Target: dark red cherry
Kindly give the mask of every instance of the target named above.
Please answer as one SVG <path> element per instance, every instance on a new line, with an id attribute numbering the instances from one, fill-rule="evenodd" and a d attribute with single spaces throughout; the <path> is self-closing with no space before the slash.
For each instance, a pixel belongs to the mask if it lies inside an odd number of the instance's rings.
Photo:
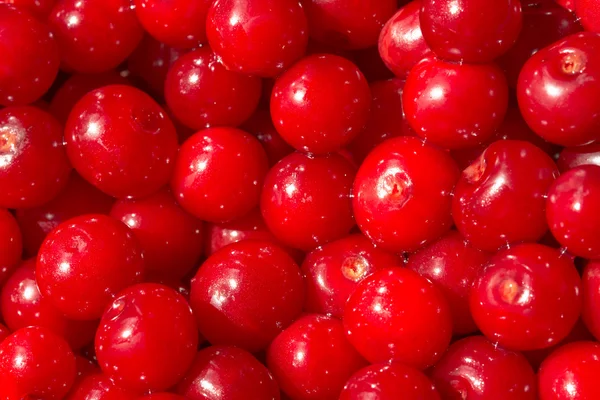
<path id="1" fill-rule="evenodd" d="M 156 191 L 167 183 L 172 173 L 178 146 L 175 128 L 163 109 L 148 95 L 133 87 L 121 85 L 111 85 L 93 91 L 85 95 L 73 108 L 65 128 L 65 136 L 69 158 L 74 167 L 82 177 L 104 192 L 117 198 L 146 196 Z"/>
<path id="2" fill-rule="evenodd" d="M 0 288 L 12 273 L 21 261 L 23 250 L 23 236 L 20 227 L 15 218 L 8 210 L 0 209 Z"/>
<path id="3" fill-rule="evenodd" d="M 597 306 L 600 301 L 600 262 L 596 261 L 591 261 L 586 266 L 582 278 L 582 283 L 583 305 L 582 316 L 586 326 L 589 330 L 596 338 L 600 338 L 600 310 Z"/>
<path id="4" fill-rule="evenodd" d="M 399 137 L 387 140 L 372 151 L 360 166 L 354 184 L 353 208 L 357 223 L 363 233 L 375 243 L 390 251 L 414 251 L 448 231 L 452 225 L 450 212 L 451 204 L 451 192 L 459 176 L 459 171 L 455 163 L 447 153 L 430 145 L 424 144 L 418 139 L 413 137 Z"/>
<path id="5" fill-rule="evenodd" d="M 600 166 L 600 144 L 589 144 L 591 145 L 564 148 L 561 152 L 556 162 L 559 169 L 563 173 L 573 168 L 583 165 L 596 165 Z"/>
<path id="6" fill-rule="evenodd" d="M 275 77 L 304 55 L 308 43 L 307 21 L 303 10 L 298 1 L 288 0 L 215 0 L 209 9 L 206 24 L 206 32 L 210 46 L 228 69 L 234 71 L 249 75 L 255 75 L 263 77 Z"/>
<path id="7" fill-rule="evenodd" d="M 188 399 L 188 398 L 178 395 L 170 393 L 164 392 L 160 393 L 155 393 L 139 398 L 139 400 L 143 400 L 141 399 L 148 400 L 184 400 Z"/>
<path id="8" fill-rule="evenodd" d="M 534 242 L 540 239 L 548 229 L 545 216 L 547 190 L 558 175 L 558 170 L 552 159 L 539 148 L 528 142 L 517 140 L 501 140 L 492 143 L 471 165 L 464 170 L 455 188 L 452 207 L 454 221 L 457 228 L 471 244 L 478 248 L 491 251 L 513 243 L 526 242 Z"/>
<path id="9" fill-rule="evenodd" d="M 251 116 L 257 107 L 261 94 L 261 78 L 243 75 L 225 68 L 210 47 L 204 46 L 180 57 L 171 67 L 164 82 L 166 102 L 174 116 L 182 123 L 190 128 L 198 130 L 213 126 L 238 126 Z"/>
<path id="10" fill-rule="evenodd" d="M 63 69 L 84 73 L 95 73 L 107 71 L 116 67 L 128 57 L 142 39 L 143 35 L 143 30 L 137 19 L 135 10 L 131 4 L 131 0 L 60 0 L 52 10 L 48 18 L 48 22 L 58 45 Z"/>
<path id="11" fill-rule="evenodd" d="M 272 166 L 284 157 L 294 152 L 294 150 L 280 135 L 275 128 L 271 119 L 270 113 L 268 110 L 258 109 L 249 119 L 245 121 L 241 128 L 249 133 L 254 134 L 261 143 L 266 153 L 269 160 L 269 165 Z"/>
<path id="12" fill-rule="evenodd" d="M 579 21 L 586 31 L 596 32 L 600 32 L 600 5 L 597 1 L 591 0 L 574 0 L 575 7 L 574 11 Z"/>
<path id="13" fill-rule="evenodd" d="M 59 0 L 0 0 L 0 3 L 12 4 L 17 8 L 25 10 L 34 15 L 43 22 L 46 19 L 53 7 Z"/>
<path id="14" fill-rule="evenodd" d="M 313 314 L 304 316 L 295 322 L 281 333 L 271 344 L 267 352 L 267 365 L 280 385 L 283 392 L 291 398 L 300 400 L 321 399 L 337 399 L 344 385 L 350 376 L 366 364 L 365 360 L 361 357 L 346 339 L 342 322 L 332 317 Z"/>
<path id="15" fill-rule="evenodd" d="M 386 268 L 377 271 L 362 281 L 350 298 L 346 306 L 343 319 L 348 340 L 371 364 L 393 360 L 421 369 L 431 366 L 438 360 L 449 345 L 452 333 L 452 318 L 449 306 L 442 292 L 429 281 L 411 270 L 404 268 Z"/>
<path id="16" fill-rule="evenodd" d="M 4 324 L 0 324 L 0 343 L 9 336 L 10 336 L 11 332 Z"/>
<path id="17" fill-rule="evenodd" d="M 318 154 L 324 154 L 338 150 L 352 140 L 366 124 L 369 114 L 371 96 L 368 83 L 356 65 L 342 57 L 329 54 L 307 56 L 285 72 L 276 80 L 272 93 L 270 107 L 272 119 L 275 127 L 284 140 L 298 150 Z"/>
<path id="18" fill-rule="evenodd" d="M 270 170 L 265 179 L 260 205 L 262 214 L 269 229 L 276 237 L 288 246 L 308 251 L 318 246 L 347 235 L 354 225 L 350 196 L 355 173 L 355 167 L 340 154 L 314 157 L 300 153 L 294 153 L 285 157 Z"/>
<path id="19" fill-rule="evenodd" d="M 89 214 L 68 220 L 62 223 L 47 236 L 40 249 L 37 260 L 36 277 L 41 292 L 54 306 L 68 317 L 75 319 L 90 320 L 99 318 L 114 296 L 123 289 L 141 281 L 144 267 L 140 247 L 131 230 L 121 222 L 107 216 L 96 214 Z"/>
<path id="20" fill-rule="evenodd" d="M 39 206 L 49 201 L 59 193 L 65 186 L 71 170 L 63 142 L 63 129 L 59 122 L 47 112 L 31 106 L 7 107 L 0 111 L 0 188 L 0 207 L 13 208 L 25 208 Z M 0 15 L 2 7 L 0 4 Z"/>
<path id="21" fill-rule="evenodd" d="M 430 375 L 436 387 L 444 399 L 495 400 L 536 400 L 536 375 L 526 358 L 520 353 L 504 349 L 481 336 L 472 336 L 453 343 L 444 355 L 433 368 Z"/>
<path id="22" fill-rule="evenodd" d="M 556 179 L 548 191 L 548 198 L 546 212 L 548 224 L 553 235 L 562 246 L 566 247 L 571 254 L 582 257 L 595 259 L 600 258 L 600 213 L 598 213 L 598 205 L 600 201 L 600 166 L 594 165 L 582 165 L 566 172 Z"/>
<path id="23" fill-rule="evenodd" d="M 577 146 L 590 143 L 600 138 L 600 52 L 600 33 L 585 32 L 569 36 L 537 52 L 524 65 L 520 74 L 517 89 L 518 101 L 523 117 L 531 128 L 540 136 L 550 142 L 565 146 Z"/>
<path id="24" fill-rule="evenodd" d="M 84 375 L 76 381 L 68 395 L 66 396 L 65 400 L 135 400 L 139 398 L 132 393 L 121 388 L 115 385 L 110 378 L 100 373 L 94 372 Z"/>

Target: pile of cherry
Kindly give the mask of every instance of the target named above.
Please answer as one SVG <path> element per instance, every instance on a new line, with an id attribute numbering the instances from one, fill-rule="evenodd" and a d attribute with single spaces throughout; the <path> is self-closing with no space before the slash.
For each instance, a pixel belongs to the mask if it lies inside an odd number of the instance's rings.
<path id="1" fill-rule="evenodd" d="M 0 400 L 178 400 L 271 400 L 600 399 L 600 101 L 600 0 L 155 0 L 0 0 L 0 389 Z"/>

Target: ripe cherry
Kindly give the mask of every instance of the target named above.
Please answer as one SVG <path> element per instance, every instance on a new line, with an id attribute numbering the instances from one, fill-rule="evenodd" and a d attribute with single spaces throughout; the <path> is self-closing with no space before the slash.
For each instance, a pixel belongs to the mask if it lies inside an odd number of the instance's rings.
<path id="1" fill-rule="evenodd" d="M 0 209 L 0 288 L 12 273 L 12 271 L 20 264 L 23 251 L 23 237 L 19 225 L 12 214 L 8 210 Z"/>
<path id="2" fill-rule="evenodd" d="M 596 32 L 600 32 L 600 5 L 596 2 L 592 0 L 574 0 L 575 8 L 575 13 L 581 24 L 582 24 L 586 31 Z"/>
<path id="3" fill-rule="evenodd" d="M 564 148 L 561 152 L 557 160 L 557 165 L 559 169 L 563 173 L 573 168 L 583 165 L 596 165 L 600 166 L 600 144 L 589 144 L 591 145 Z"/>
<path id="4" fill-rule="evenodd" d="M 596 339 L 600 337 L 600 311 L 597 306 L 598 302 L 600 299 L 600 262 L 591 261 L 586 266 L 582 278 L 582 285 L 583 303 L 582 316 L 586 326 Z"/>
<path id="5" fill-rule="evenodd" d="M 91 372 L 84 375 L 76 381 L 65 400 L 135 400 L 139 397 L 132 393 L 115 385 L 112 380 L 105 375 L 98 372 Z"/>
<path id="6" fill-rule="evenodd" d="M 4 3 L 11 4 L 20 9 L 26 10 L 35 16 L 42 21 L 46 19 L 53 7 L 59 0 L 1 0 L 0 3 Z"/>

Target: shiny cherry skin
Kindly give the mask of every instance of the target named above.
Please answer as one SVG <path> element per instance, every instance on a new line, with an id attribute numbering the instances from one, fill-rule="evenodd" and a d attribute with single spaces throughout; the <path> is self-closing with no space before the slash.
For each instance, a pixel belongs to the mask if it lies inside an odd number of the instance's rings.
<path id="1" fill-rule="evenodd" d="M 67 182 L 71 169 L 63 143 L 62 134 L 62 127 L 58 121 L 48 113 L 32 106 L 6 107 L 0 111 L 0 185 L 3 189 L 0 195 L 0 207 L 17 208 L 36 207 L 49 201 L 63 189 Z"/>
<path id="2" fill-rule="evenodd" d="M 272 93 L 270 107 L 272 119 L 275 127 L 284 140 L 298 150 L 318 154 L 324 154 L 338 150 L 353 139 L 365 125 L 369 116 L 371 97 L 368 83 L 356 65 L 342 57 L 329 54 L 309 55 L 291 67 L 276 80 Z"/>
<path id="3" fill-rule="evenodd" d="M 470 306 L 473 318 L 481 332 L 491 340 L 506 348 L 516 350 L 534 350 L 552 346 L 565 338 L 578 320 L 582 308 L 581 279 L 572 261 L 558 250 L 539 244 L 521 244 L 500 252 L 492 257 L 473 285 L 470 297 Z"/>
<path id="4" fill-rule="evenodd" d="M 251 116 L 258 105 L 262 89 L 261 78 L 243 75 L 225 68 L 210 47 L 204 46 L 180 57 L 169 70 L 165 83 L 165 99 L 170 110 L 179 121 L 190 128 L 198 130 L 213 126 L 238 126 Z"/>
<path id="5" fill-rule="evenodd" d="M 523 242 L 534 242 L 540 239 L 548 229 L 545 216 L 547 190 L 558 175 L 558 170 L 552 159 L 540 149 L 528 142 L 517 140 L 501 140 L 492 143 L 471 165 L 464 170 L 455 188 L 452 207 L 453 217 L 457 228 L 473 246 L 484 250 L 494 251 L 509 244 Z"/>
<path id="6" fill-rule="evenodd" d="M 362 281 L 350 298 L 344 311 L 343 320 L 348 340 L 370 363 L 377 363 L 392 360 L 421 369 L 431 366 L 438 360 L 449 345 L 452 333 L 452 318 L 449 306 L 442 292 L 429 281 L 415 272 L 405 268 L 385 268 L 377 271 Z"/>
<path id="7" fill-rule="evenodd" d="M 600 258 L 600 216 L 597 209 L 600 198 L 600 166 L 594 165 L 582 165 L 566 172 L 556 179 L 548 191 L 546 214 L 550 230 L 559 243 L 571 253 L 577 256 L 595 259 Z"/>
<path id="8" fill-rule="evenodd" d="M 185 298 L 174 290 L 163 285 L 148 283 L 144 283 L 129 287 L 120 293 L 107 308 L 103 315 L 96 335 L 95 346 L 98 362 L 103 372 L 119 386 L 136 392 L 157 391 L 166 390 L 176 384 L 183 376 L 192 363 L 197 351 L 198 335 L 194 316 Z"/>
<path id="9" fill-rule="evenodd" d="M 167 184 L 172 173 L 178 146 L 177 134 L 171 121 L 164 111 L 150 96 L 133 87 L 121 85 L 111 85 L 93 91 L 87 94 L 73 107 L 65 128 L 65 136 L 69 158 L 74 167 L 81 176 L 107 194 L 118 198 L 147 196 Z"/>
<path id="10" fill-rule="evenodd" d="M 402 399 L 409 400 L 441 400 L 440 396 L 430 379 L 420 371 L 412 367 L 406 366 L 397 362 L 383 364 L 376 364 L 365 367 L 357 372 L 349 379 L 340 395 L 339 400 L 373 399 L 386 400 Z"/>
<path id="11" fill-rule="evenodd" d="M 267 155 L 271 167 L 284 157 L 294 152 L 294 150 L 280 135 L 275 128 L 271 119 L 270 112 L 259 108 L 249 119 L 245 121 L 241 128 L 255 136 L 261 143 Z"/>
<path id="12" fill-rule="evenodd" d="M 0 289 L 13 270 L 20 264 L 23 251 L 23 236 L 19 224 L 13 215 L 8 210 L 0 209 Z"/>
<path id="13" fill-rule="evenodd" d="M 39 20 L 44 21 L 47 17 L 58 0 L 0 0 L 0 4 L 1 3 L 11 4 L 17 8 L 25 10 L 37 17 Z"/>
<path id="14" fill-rule="evenodd" d="M 453 343 L 445 354 L 433 368 L 430 375 L 436 387 L 444 399 L 501 400 L 507 399 L 516 400 L 536 400 L 536 375 L 525 357 L 520 353 L 508 350 L 498 346 L 482 336 L 471 336 Z"/>
<path id="15" fill-rule="evenodd" d="M 303 10 L 298 1 L 292 0 L 215 0 L 209 9 L 206 24 L 206 32 L 210 46 L 229 70 L 249 75 L 254 75 L 262 77 L 275 77 L 303 56 L 306 51 L 308 40 L 307 21 Z"/>
<path id="16" fill-rule="evenodd" d="M 435 54 L 441 58 L 452 61 L 463 61 L 469 63 L 482 63 L 489 62 L 508 51 L 517 39 L 522 27 L 522 17 L 521 2 L 517 0 L 501 0 L 497 1 L 477 0 L 422 0 L 420 18 L 422 35 Z"/>
<path id="17" fill-rule="evenodd" d="M 390 251 L 414 251 L 448 231 L 452 225 L 450 212 L 452 190 L 459 177 L 459 171 L 455 163 L 447 153 L 430 145 L 424 144 L 418 139 L 413 137 L 400 137 L 387 140 L 372 151 L 360 166 L 354 184 L 353 208 L 357 223 L 363 233 L 375 243 Z"/>
<path id="18" fill-rule="evenodd" d="M 76 381 L 68 395 L 66 396 L 65 400 L 135 400 L 139 397 L 132 393 L 115 385 L 110 378 L 103 374 L 98 372 L 93 372 L 84 375 Z"/>
<path id="19" fill-rule="evenodd" d="M 90 320 L 100 318 L 105 308 L 119 291 L 141 281 L 144 267 L 141 249 L 131 230 L 121 222 L 107 216 L 98 214 L 90 214 L 73 218 L 62 223 L 46 237 L 37 256 L 36 279 L 42 295 L 48 298 L 57 309 L 70 318 L 81 320 Z"/>
<path id="20" fill-rule="evenodd" d="M 188 398 L 179 395 L 173 394 L 171 393 L 163 392 L 161 393 L 155 393 L 139 398 L 139 400 L 143 399 L 148 400 L 185 400 Z"/>
<path id="21" fill-rule="evenodd" d="M 270 345 L 267 352 L 267 365 L 279 383 L 283 392 L 291 398 L 301 400 L 338 398 L 343 386 L 353 373 L 365 366 L 366 362 L 349 343 L 344 334 L 344 328 L 342 322 L 332 317 L 311 314 L 303 316 L 282 332 Z"/>
<path id="22" fill-rule="evenodd" d="M 249 351 L 255 352 L 264 349 L 285 328 L 293 322 L 301 312 L 304 301 L 304 291 L 303 280 L 298 266 L 284 250 L 269 242 L 257 241 L 242 241 L 225 247 L 211 255 L 202 265 L 192 280 L 190 301 L 201 334 L 212 344 L 236 345 Z"/>
<path id="23" fill-rule="evenodd" d="M 62 399 L 69 390 L 75 379 L 75 358 L 68 344 L 61 338 L 48 329 L 39 327 L 27 327 L 14 332 L 0 344 L 0 398 L 9 399 L 35 398 L 44 400 L 49 399 Z"/>
<path id="24" fill-rule="evenodd" d="M 581 24 L 582 24 L 586 31 L 595 32 L 600 32 L 600 5 L 596 2 L 592 0 L 574 0 L 575 6 L 575 13 Z"/>
<path id="25" fill-rule="evenodd" d="M 494 64 L 460 64 L 431 59 L 423 61 L 413 68 L 405 83 L 403 94 L 404 113 L 409 124 L 417 134 L 427 141 L 445 148 L 455 149 L 472 147 L 490 140 L 504 118 L 508 105 L 508 87 L 503 72 Z"/>
<path id="26" fill-rule="evenodd" d="M 202 222 L 186 212 L 179 206 L 171 192 L 166 188 L 154 194 L 137 200 L 120 200 L 115 203 L 110 212 L 110 216 L 125 223 L 134 233 L 139 242 L 144 253 L 144 263 L 148 275 L 166 276 L 175 279 L 180 279 L 198 263 L 202 252 L 203 239 L 202 232 Z"/>
<path id="27" fill-rule="evenodd" d="M 206 17 L 210 6 L 212 2 L 209 0 L 178 0 L 174 1 L 170 0 L 134 0 L 136 14 L 144 29 L 157 40 L 171 47 L 183 49 L 194 48 L 206 42 Z"/>
<path id="28" fill-rule="evenodd" d="M 140 42 L 143 36 L 143 30 L 137 19 L 135 10 L 131 5 L 129 0 L 60 0 L 52 10 L 48 18 L 48 23 L 58 45 L 63 69 L 83 73 L 97 73 L 110 70 L 116 67 L 126 59 Z"/>
<path id="29" fill-rule="evenodd" d="M 26 105 L 39 99 L 51 86 L 58 72 L 59 64 L 59 54 L 57 45 L 46 25 L 39 21 L 23 9 L 6 4 L 0 4 L 0 24 L 3 28 L 0 37 L 0 47 L 2 51 L 2 70 L 0 74 L 0 105 L 4 106 L 15 105 Z"/>
<path id="30" fill-rule="evenodd" d="M 564 148 L 561 152 L 556 162 L 559 169 L 563 173 L 573 168 L 583 165 L 596 165 L 600 166 L 600 144 L 589 144 L 591 145 Z"/>
<path id="31" fill-rule="evenodd" d="M 354 234 L 319 247 L 307 254 L 301 267 L 304 276 L 306 288 L 306 299 L 304 311 L 322 314 L 327 314 L 341 319 L 347 301 L 360 282 L 377 270 L 390 267 L 401 266 L 402 262 L 398 256 L 374 246 L 371 241 L 361 234 Z"/>
<path id="32" fill-rule="evenodd" d="M 397 11 L 391 19 L 387 21 L 380 34 L 378 44 L 379 53 L 384 63 L 398 78 L 405 79 L 408 75 L 410 70 L 419 62 L 423 59 L 434 55 L 422 36 L 419 17 L 421 6 L 421 0 L 413 0 L 405 5 Z"/>
<path id="33" fill-rule="evenodd" d="M 266 154 L 259 141 L 254 136 L 235 128 L 217 127 L 199 131 L 188 139 L 181 147 L 175 163 L 174 173 L 171 182 L 173 193 L 184 210 L 203 220 L 211 222 L 224 222 L 238 218 L 249 212 L 258 205 L 262 185 L 268 170 L 268 160 Z"/>
<path id="34" fill-rule="evenodd" d="M 418 273 L 432 282 L 442 291 L 448 301 L 452 315 L 453 331 L 455 335 L 463 335 L 476 332 L 477 328 L 471 316 L 469 305 L 469 293 L 474 281 L 490 257 L 490 254 L 477 249 L 468 244 L 462 235 L 454 230 L 446 234 L 439 239 L 413 254 L 409 255 L 406 267 Z"/>
<path id="35" fill-rule="evenodd" d="M 600 338 L 600 311 L 597 306 L 598 302 L 600 299 L 600 262 L 596 261 L 591 261 L 585 267 L 582 278 L 582 285 L 583 303 L 582 316 L 584 323 L 589 330 L 596 338 Z"/>
<path id="36" fill-rule="evenodd" d="M 307 16 L 311 38 L 317 41 L 331 46 L 335 48 L 350 49 L 363 49 L 376 45 L 381 30 L 388 19 L 392 17 L 397 8 L 397 2 L 393 0 L 363 0 L 350 5 L 343 0 L 301 0 Z"/>
<path id="37" fill-rule="evenodd" d="M 211 346 L 198 352 L 190 369 L 176 387 L 176 392 L 190 400 L 246 400 L 251 392 L 253 400 L 279 400 L 280 396 L 278 386 L 272 375 L 263 364 L 246 351 L 233 346 Z"/>
<path id="38" fill-rule="evenodd" d="M 600 138 L 600 33 L 583 32 L 569 36 L 537 52 L 526 62 L 521 71 L 517 87 L 518 104 L 523 116 L 530 127 L 540 136 L 550 142 L 565 146 L 577 146 L 590 143 Z"/>
<path id="39" fill-rule="evenodd" d="M 270 170 L 265 180 L 260 203 L 261 211 L 268 228 L 279 240 L 289 246 L 307 251 L 331 241 L 346 236 L 354 225 L 350 195 L 355 174 L 355 168 L 349 161 L 339 154 L 315 157 L 299 153 L 294 153 L 285 157 Z"/>

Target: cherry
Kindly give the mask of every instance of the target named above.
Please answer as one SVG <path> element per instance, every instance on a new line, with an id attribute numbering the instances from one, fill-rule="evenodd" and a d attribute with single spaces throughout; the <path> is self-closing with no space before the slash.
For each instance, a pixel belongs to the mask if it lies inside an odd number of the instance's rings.
<path id="1" fill-rule="evenodd" d="M 599 138 L 600 124 L 600 94 L 600 78 L 596 75 L 600 68 L 600 34 L 587 32 L 569 36 L 537 52 L 526 62 L 521 71 L 517 87 L 518 102 L 524 119 L 537 134 L 548 141 L 564 146 L 576 146 L 591 143 Z"/>
<path id="2" fill-rule="evenodd" d="M 0 209 L 0 289 L 16 266 L 20 263 L 23 250 L 23 237 L 19 225 L 12 214 L 8 210 Z"/>
<path id="3" fill-rule="evenodd" d="M 152 400 L 185 400 L 186 398 L 187 397 L 180 396 L 175 394 L 164 392 L 160 393 L 155 393 L 145 396 L 139 399 Z"/>
<path id="4" fill-rule="evenodd" d="M 260 203 L 261 211 L 268 228 L 279 240 L 289 246 L 307 251 L 348 234 L 354 224 L 350 195 L 355 173 L 355 167 L 342 156 L 337 154 L 315 157 L 299 153 L 294 153 L 284 158 L 272 168 L 266 176 Z"/>
<path id="5" fill-rule="evenodd" d="M 261 143 L 266 153 L 269 160 L 269 165 L 272 166 L 284 157 L 294 152 L 294 150 L 279 134 L 273 125 L 269 111 L 267 110 L 258 109 L 249 119 L 244 122 L 242 129 L 254 135 Z"/>
<path id="6" fill-rule="evenodd" d="M 570 147 L 565 148 L 561 151 L 557 161 L 557 165 L 560 171 L 564 173 L 570 169 L 583 165 L 596 165 L 600 166 L 600 144 L 591 144 L 586 146 Z"/>
<path id="7" fill-rule="evenodd" d="M 49 399 L 62 399 L 73 383 L 75 378 L 75 358 L 67 343 L 61 338 L 48 329 L 39 327 L 27 327 L 13 333 L 0 344 L 0 397 L 4 399 L 19 399 L 26 398 Z"/>
<path id="8" fill-rule="evenodd" d="M 251 116 L 257 107 L 261 94 L 261 79 L 257 77 L 247 76 L 228 70 L 221 64 L 219 59 L 209 47 L 205 46 L 181 56 L 171 67 L 164 82 L 166 102 L 175 117 L 186 126 L 197 130 L 213 126 L 238 126 Z"/>
<path id="9" fill-rule="evenodd" d="M 11 332 L 5 325 L 1 324 L 0 325 L 0 343 L 9 336 L 10 336 Z"/>
<path id="10" fill-rule="evenodd" d="M 558 4 L 564 8 L 572 12 L 575 12 L 575 1 L 577 0 L 555 0 L 557 4 Z"/>
<path id="11" fill-rule="evenodd" d="M 0 0 L 0 3 L 12 4 L 17 8 L 25 10 L 32 14 L 42 21 L 46 19 L 53 7 L 59 0 Z"/>
<path id="12" fill-rule="evenodd" d="M 298 150 L 318 154 L 323 154 L 336 151 L 351 141 L 367 123 L 371 99 L 368 83 L 356 65 L 342 57 L 329 54 L 308 56 L 291 67 L 276 80 L 272 93 L 270 107 L 272 119 L 275 127 L 284 140 Z"/>
<path id="13" fill-rule="evenodd" d="M 471 244 L 478 248 L 494 252 L 499 248 L 510 244 L 527 241 L 534 242 L 542 238 L 548 228 L 545 216 L 547 190 L 558 175 L 557 167 L 551 158 L 540 149 L 528 142 L 517 140 L 501 140 L 492 143 L 471 165 L 464 170 L 455 188 L 452 206 L 453 218 L 457 228 Z"/>
<path id="14" fill-rule="evenodd" d="M 351 296 L 346 306 L 343 319 L 348 339 L 359 352 L 371 363 L 375 363 L 393 360 L 421 369 L 431 366 L 438 360 L 449 345 L 452 333 L 452 316 L 447 302 L 442 293 L 430 282 L 413 271 L 405 268 L 385 268 L 377 271 L 362 281 Z"/>
<path id="15" fill-rule="evenodd" d="M 48 22 L 58 45 L 63 69 L 84 73 L 95 73 L 107 71 L 116 67 L 128 57 L 143 38 L 143 30 L 136 17 L 135 9 L 130 5 L 130 0 L 60 0 L 52 10 L 48 18 Z"/>
<path id="16" fill-rule="evenodd" d="M 250 134 L 234 128 L 221 127 L 203 130 L 190 137 L 181 147 L 175 163 L 175 169 L 171 182 L 173 192 L 183 209 L 200 219 L 211 222 L 224 222 L 238 218 L 249 212 L 258 205 L 262 184 L 268 169 L 268 160 L 260 142 Z"/>
<path id="17" fill-rule="evenodd" d="M 301 400 L 338 398 L 345 383 L 351 375 L 365 365 L 366 363 L 346 339 L 342 322 L 334 318 L 315 314 L 303 316 L 276 337 L 269 347 L 267 353 L 267 365 L 279 383 L 283 392 L 293 399 Z"/>
<path id="18" fill-rule="evenodd" d="M 448 231 L 452 225 L 450 211 L 452 189 L 460 174 L 455 163 L 447 153 L 412 137 L 399 137 L 390 139 L 378 146 L 369 154 L 360 167 L 354 183 L 354 192 L 353 207 L 357 223 L 363 233 L 378 245 L 390 251 L 414 251 Z"/>
<path id="19" fill-rule="evenodd" d="M 582 316 L 586 326 L 596 339 L 600 337 L 600 310 L 596 307 L 600 298 L 600 262 L 595 262 L 591 261 L 586 266 L 582 278 L 582 285 L 583 303 Z"/>
<path id="20" fill-rule="evenodd" d="M 284 250 L 269 242 L 257 241 L 242 241 L 223 248 L 213 254 L 204 262 L 191 283 L 190 303 L 196 317 L 200 333 L 212 344 L 234 345 L 254 352 L 264 349 L 280 332 L 294 321 L 301 312 L 304 299 L 304 290 L 302 278 L 298 266 Z"/>
<path id="21" fill-rule="evenodd" d="M 164 111 L 150 96 L 133 87 L 121 85 L 111 85 L 93 91 L 85 95 L 73 108 L 65 128 L 65 136 L 69 158 L 74 167 L 81 176 L 104 192 L 117 198 L 146 196 L 156 191 L 168 182 L 172 172 L 177 149 L 177 135 L 173 125 Z"/>
<path id="22" fill-rule="evenodd" d="M 65 400 L 134 400 L 138 398 L 135 395 L 115 385 L 107 376 L 100 373 L 93 372 L 84 375 L 75 383 Z"/>
<path id="23" fill-rule="evenodd" d="M 575 9 L 575 13 L 579 21 L 586 31 L 596 32 L 600 32 L 600 5 L 596 1 L 592 0 L 574 0 Z"/>
<path id="24" fill-rule="evenodd" d="M 308 39 L 306 15 L 297 0 L 215 0 L 210 7 L 206 23 L 206 32 L 210 46 L 228 69 L 250 75 L 255 75 L 263 77 L 273 77 L 279 74 L 304 55 Z"/>
<path id="25" fill-rule="evenodd" d="M 597 207 L 600 197 L 600 166 L 594 165 L 582 165 L 563 173 L 548 190 L 548 199 L 546 213 L 551 232 L 560 244 L 566 247 L 569 252 L 575 255 L 587 258 L 600 258 L 600 218 Z"/>
<path id="26" fill-rule="evenodd" d="M 40 291 L 55 307 L 68 317 L 73 319 L 90 320 L 99 318 L 114 296 L 124 288 L 141 281 L 144 266 L 140 248 L 133 232 L 119 221 L 104 215 L 90 214 L 68 220 L 62 223 L 47 236 L 40 249 L 37 261 L 36 276 Z"/>
<path id="27" fill-rule="evenodd" d="M 431 371 L 431 378 L 444 399 L 497 400 L 509 399 L 513 400 L 536 400 L 536 377 L 532 368 L 522 354 L 499 347 L 482 336 L 471 336 L 453 343 L 444 355 Z"/>

